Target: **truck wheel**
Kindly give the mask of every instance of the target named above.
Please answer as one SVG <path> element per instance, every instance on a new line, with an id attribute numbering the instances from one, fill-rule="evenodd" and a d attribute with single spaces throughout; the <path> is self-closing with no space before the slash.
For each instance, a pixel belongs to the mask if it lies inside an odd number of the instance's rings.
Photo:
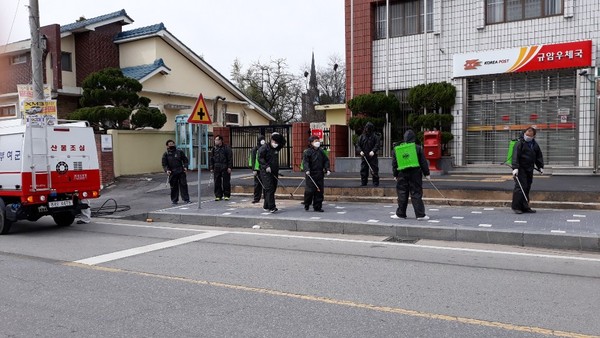
<path id="1" fill-rule="evenodd" d="M 62 213 L 53 214 L 52 216 L 55 222 L 58 226 L 69 226 L 74 222 L 75 216 L 70 212 L 60 212 Z"/>
<path id="2" fill-rule="evenodd" d="M 0 198 L 0 235 L 2 235 L 7 234 L 10 230 L 12 224 L 13 223 L 6 219 L 5 209 L 5 205 L 4 201 Z"/>

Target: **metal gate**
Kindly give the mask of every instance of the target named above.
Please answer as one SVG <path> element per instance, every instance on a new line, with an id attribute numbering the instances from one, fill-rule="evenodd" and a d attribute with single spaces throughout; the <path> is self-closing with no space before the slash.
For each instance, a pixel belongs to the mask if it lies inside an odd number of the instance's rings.
<path id="1" fill-rule="evenodd" d="M 555 165 L 577 165 L 577 143 L 578 117 L 576 87 L 577 77 L 574 69 L 563 70 L 471 78 L 467 80 L 466 148 L 466 164 L 498 164 L 505 160 L 509 142 L 516 137 L 527 127 L 533 125 L 539 130 L 536 139 L 542 150 L 546 164 Z"/>
<path id="2" fill-rule="evenodd" d="M 252 148 L 257 145 L 257 139 L 259 135 L 264 135 L 267 142 L 269 142 L 270 137 L 273 132 L 277 132 L 281 134 L 286 141 L 286 145 L 281 150 L 279 154 L 280 169 L 291 169 L 292 165 L 292 139 L 291 135 L 292 125 L 270 125 L 268 126 L 246 126 L 244 127 L 230 126 L 230 144 L 233 154 L 233 168 L 248 168 L 248 158 L 251 153 Z"/>

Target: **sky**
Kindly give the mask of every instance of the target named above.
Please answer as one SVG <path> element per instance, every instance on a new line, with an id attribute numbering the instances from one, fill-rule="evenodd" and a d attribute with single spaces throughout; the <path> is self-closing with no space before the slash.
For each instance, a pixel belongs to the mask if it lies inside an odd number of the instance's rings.
<path id="1" fill-rule="evenodd" d="M 168 1 L 86 0 L 39 0 L 41 26 L 52 24 L 64 25 L 75 22 L 80 17 L 91 18 L 124 9 L 134 22 L 123 27 L 125 31 L 162 22 L 171 33 L 226 77 L 230 78 L 231 66 L 237 57 L 245 69 L 255 61 L 267 62 L 272 59 L 286 58 L 291 73 L 301 74 L 310 66 L 311 52 L 315 53 L 316 68 L 327 67 L 330 56 L 335 55 L 344 61 L 345 55 L 344 0 L 172 0 Z M 0 45 L 30 38 L 28 0 L 0 0 Z"/>

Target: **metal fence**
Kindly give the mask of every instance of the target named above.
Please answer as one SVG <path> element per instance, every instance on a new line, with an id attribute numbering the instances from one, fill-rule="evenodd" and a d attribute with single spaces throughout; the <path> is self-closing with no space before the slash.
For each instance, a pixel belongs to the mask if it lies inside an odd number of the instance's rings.
<path id="1" fill-rule="evenodd" d="M 249 156 L 253 147 L 257 145 L 257 139 L 259 135 L 264 135 L 267 142 L 269 142 L 270 137 L 273 132 L 277 132 L 285 138 L 287 144 L 280 150 L 279 157 L 280 169 L 291 169 L 292 165 L 292 139 L 291 135 L 292 125 L 272 125 L 268 126 L 250 126 L 244 127 L 230 126 L 230 144 L 233 154 L 233 168 L 249 168 L 248 163 Z"/>

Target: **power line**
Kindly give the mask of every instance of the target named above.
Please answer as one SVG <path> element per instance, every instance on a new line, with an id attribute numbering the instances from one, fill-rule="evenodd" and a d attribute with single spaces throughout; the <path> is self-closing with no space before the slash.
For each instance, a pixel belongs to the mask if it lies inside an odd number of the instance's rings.
<path id="1" fill-rule="evenodd" d="M 7 41 L 4 47 L 3 53 L 6 52 L 6 49 L 10 40 L 11 35 L 13 30 L 17 15 L 20 4 L 20 0 L 18 0 L 14 15 L 9 32 L 7 39 Z"/>

